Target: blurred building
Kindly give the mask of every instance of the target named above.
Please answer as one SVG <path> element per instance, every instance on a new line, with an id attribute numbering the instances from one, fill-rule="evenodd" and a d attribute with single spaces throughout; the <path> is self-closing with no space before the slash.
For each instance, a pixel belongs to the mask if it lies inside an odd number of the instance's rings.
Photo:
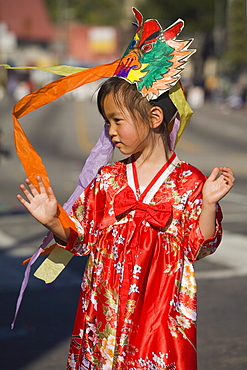
<path id="1" fill-rule="evenodd" d="M 9 30 L 15 34 L 19 43 L 38 43 L 41 45 L 45 46 L 52 42 L 54 35 L 54 28 L 50 20 L 49 15 L 47 9 L 43 0 L 0 0 L 0 21 L 6 23 Z"/>
<path id="2" fill-rule="evenodd" d="M 78 64 L 82 63 L 85 65 L 92 66 L 96 64 L 105 63 L 112 61 L 118 58 L 118 32 L 115 27 L 99 26 L 90 26 L 71 23 L 73 24 L 68 25 L 67 33 L 68 41 L 68 45 L 67 54 L 72 64 Z"/>
<path id="3" fill-rule="evenodd" d="M 55 29 L 50 19 L 48 11 L 43 0 L 0 0 L 0 62 L 3 63 L 14 62 L 15 65 L 35 65 L 39 58 L 45 58 L 47 51 L 53 43 L 55 36 Z"/>

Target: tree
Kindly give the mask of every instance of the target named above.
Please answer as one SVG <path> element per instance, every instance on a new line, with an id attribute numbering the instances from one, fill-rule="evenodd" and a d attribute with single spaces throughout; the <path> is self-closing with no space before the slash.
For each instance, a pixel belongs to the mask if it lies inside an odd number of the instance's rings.
<path id="1" fill-rule="evenodd" d="M 159 19 L 163 27 L 166 27 L 179 18 L 182 18 L 186 23 L 186 32 L 190 33 L 201 32 L 206 32 L 212 30 L 214 26 L 214 0 L 188 0 L 184 1 L 178 0 L 145 0 L 140 3 L 140 9 L 143 13 L 145 18 L 154 18 Z"/>
<path id="2" fill-rule="evenodd" d="M 247 30 L 246 21 L 247 23 L 246 15 L 246 0 L 230 0 L 229 3 L 228 15 L 227 24 L 227 48 L 226 52 L 223 57 L 224 68 L 229 72 L 231 72 L 236 77 L 246 70 L 247 66 Z"/>
<path id="3" fill-rule="evenodd" d="M 121 9 L 119 1 L 113 0 L 71 0 L 45 0 L 51 16 L 53 20 L 57 23 L 70 20 L 77 21 L 83 24 L 94 25 L 117 25 L 119 22 L 119 18 L 121 13 Z"/>

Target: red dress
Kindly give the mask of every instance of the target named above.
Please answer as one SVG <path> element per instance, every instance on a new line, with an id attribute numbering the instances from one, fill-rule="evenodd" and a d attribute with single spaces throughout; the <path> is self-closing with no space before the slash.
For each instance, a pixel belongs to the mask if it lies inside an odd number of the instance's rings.
<path id="1" fill-rule="evenodd" d="M 197 369 L 196 358 L 196 285 L 193 265 L 193 261 L 213 253 L 219 244 L 221 237 L 221 212 L 218 206 L 215 238 L 204 240 L 198 222 L 202 204 L 201 191 L 206 178 L 199 170 L 180 160 L 173 154 L 171 160 L 163 167 L 144 191 L 140 194 L 134 161 L 130 159 L 107 165 L 100 170 L 97 176 L 75 203 L 71 212 L 71 217 L 77 226 L 78 236 L 72 233 L 70 243 L 65 247 L 77 255 L 90 254 L 81 285 L 81 292 L 73 332 L 67 366 L 69 370 L 100 369 L 106 370 L 115 369 L 146 369 L 193 370 Z"/>

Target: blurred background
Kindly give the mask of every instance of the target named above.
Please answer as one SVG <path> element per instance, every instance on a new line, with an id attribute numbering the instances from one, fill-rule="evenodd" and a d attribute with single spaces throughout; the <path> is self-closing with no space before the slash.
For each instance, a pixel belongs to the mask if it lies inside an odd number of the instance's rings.
<path id="1" fill-rule="evenodd" d="M 199 168 L 208 176 L 214 166 L 226 165 L 232 168 L 236 177 L 235 187 L 221 202 L 224 215 L 223 225 L 225 232 L 221 247 L 214 255 L 196 263 L 198 286 L 198 348 L 199 370 L 218 369 L 228 369 L 241 370 L 247 368 L 247 301 L 246 297 L 247 253 L 247 163 L 246 159 L 247 137 L 246 131 L 247 121 L 247 23 L 246 0 L 189 0 L 184 2 L 176 0 L 19 0 L 0 0 L 0 64 L 7 64 L 11 66 L 40 67 L 62 64 L 78 67 L 90 67 L 111 61 L 120 57 L 127 46 L 134 32 L 131 6 L 135 6 L 143 13 L 144 19 L 157 18 L 164 29 L 181 17 L 185 22 L 185 27 L 178 39 L 194 38 L 192 46 L 198 50 L 190 59 L 182 76 L 182 80 L 188 100 L 194 111 L 194 115 L 176 150 L 178 156 Z M 45 231 L 25 211 L 16 199 L 19 186 L 25 179 L 25 175 L 14 149 L 11 112 L 15 103 L 24 96 L 58 77 L 46 72 L 31 69 L 13 70 L 0 67 L 0 300 L 0 367 L 4 370 L 57 370 L 64 369 L 79 291 L 81 277 L 86 259 L 74 257 L 60 277 L 53 283 L 47 285 L 31 276 L 14 330 L 10 331 L 10 324 L 13 318 L 17 296 L 25 269 L 21 264 L 23 260 L 33 254 L 45 235 Z M 86 158 L 97 140 L 103 124 L 95 106 L 95 93 L 99 83 L 94 83 L 81 88 L 30 114 L 20 121 L 31 142 L 43 159 L 60 203 L 64 203 L 77 185 L 77 179 Z M 111 160 L 120 158 L 116 152 Z M 37 262 L 32 271 L 41 264 Z"/>

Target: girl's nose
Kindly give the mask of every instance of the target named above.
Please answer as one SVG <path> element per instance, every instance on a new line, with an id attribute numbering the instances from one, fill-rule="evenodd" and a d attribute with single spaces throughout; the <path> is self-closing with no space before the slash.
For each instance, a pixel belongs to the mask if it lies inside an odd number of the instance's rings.
<path id="1" fill-rule="evenodd" d="M 108 127 L 109 136 L 112 138 L 113 137 L 116 135 L 116 131 L 115 126 L 114 124 L 110 124 Z"/>

